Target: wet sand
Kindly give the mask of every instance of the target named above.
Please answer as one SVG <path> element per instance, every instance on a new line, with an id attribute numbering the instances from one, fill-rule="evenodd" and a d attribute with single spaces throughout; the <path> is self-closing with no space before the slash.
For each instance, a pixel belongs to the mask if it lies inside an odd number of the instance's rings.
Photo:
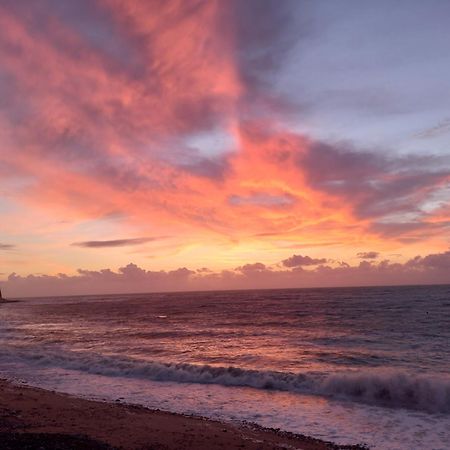
<path id="1" fill-rule="evenodd" d="M 347 449 L 362 449 L 362 446 L 340 446 L 308 437 L 259 427 L 251 424 L 237 425 L 215 421 L 199 417 L 186 416 L 127 404 L 93 401 L 31 387 L 15 385 L 5 380 L 0 380 L 0 445 L 3 450 L 16 449 L 26 450 L 37 449 L 53 450 L 66 449 L 112 449 L 211 450 L 238 449 L 259 450 L 292 449 L 312 450 Z"/>

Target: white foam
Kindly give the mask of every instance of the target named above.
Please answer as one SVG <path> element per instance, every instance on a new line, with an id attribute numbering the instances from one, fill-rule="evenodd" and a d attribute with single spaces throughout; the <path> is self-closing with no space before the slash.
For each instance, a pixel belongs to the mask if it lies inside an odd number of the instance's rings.
<path id="1" fill-rule="evenodd" d="M 334 373 L 305 372 L 300 374 L 262 370 L 253 370 L 234 367 L 219 367 L 207 365 L 197 365 L 182 363 L 170 363 L 154 361 L 146 361 L 116 356 L 109 356 L 80 352 L 57 352 L 49 350 L 45 351 L 33 352 L 26 348 L 13 350 L 2 348 L 0 352 L 0 359 L 12 361 L 20 359 L 41 367 L 56 367 L 115 377 L 125 377 L 158 381 L 249 387 L 264 390 L 274 390 L 344 399 L 374 405 L 424 411 L 432 413 L 450 413 L 450 377 L 431 375 L 415 375 L 400 371 L 361 371 L 345 373 L 340 372 Z"/>

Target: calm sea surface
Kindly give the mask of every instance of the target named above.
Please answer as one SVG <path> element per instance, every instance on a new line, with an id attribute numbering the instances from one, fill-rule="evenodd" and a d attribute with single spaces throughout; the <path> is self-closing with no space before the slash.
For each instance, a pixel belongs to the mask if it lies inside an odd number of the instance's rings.
<path id="1" fill-rule="evenodd" d="M 88 397 L 131 402 L 178 412 L 192 413 L 225 420 L 249 420 L 264 425 L 312 435 L 341 443 L 367 443 L 373 448 L 387 450 L 450 449 L 450 286 L 422 287 L 393 287 L 147 294 L 25 299 L 19 302 L 0 305 L 0 375 L 34 385 Z"/>

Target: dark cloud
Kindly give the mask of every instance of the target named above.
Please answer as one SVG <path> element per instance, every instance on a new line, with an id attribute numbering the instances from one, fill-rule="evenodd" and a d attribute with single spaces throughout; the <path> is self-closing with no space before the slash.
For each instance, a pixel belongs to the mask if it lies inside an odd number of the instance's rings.
<path id="1" fill-rule="evenodd" d="M 327 262 L 327 259 L 323 258 L 312 258 L 308 256 L 297 255 L 293 255 L 293 256 L 282 261 L 282 264 L 286 267 L 292 268 L 294 267 L 309 266 L 314 265 L 323 264 Z"/>
<path id="2" fill-rule="evenodd" d="M 241 272 L 245 274 L 252 274 L 256 272 L 261 272 L 266 270 L 267 268 L 265 264 L 257 262 L 258 263 L 254 263 L 246 264 L 235 269 L 237 271 Z"/>
<path id="3" fill-rule="evenodd" d="M 309 144 L 307 152 L 299 155 L 298 163 L 305 172 L 309 182 L 314 186 L 321 189 L 347 193 L 354 186 L 367 182 L 377 175 L 388 169 L 391 163 L 378 154 L 358 151 L 352 148 L 351 144 L 345 143 L 334 144 L 317 141 Z"/>
<path id="4" fill-rule="evenodd" d="M 72 243 L 71 245 L 80 247 L 89 248 L 94 248 L 117 247 L 130 246 L 139 245 L 165 238 L 163 237 L 143 237 L 141 238 L 120 239 L 114 240 L 92 241 L 88 241 Z"/>
<path id="5" fill-rule="evenodd" d="M 450 251 L 446 251 L 448 252 L 427 255 L 426 257 L 416 260 L 418 264 L 427 267 L 442 269 L 448 269 L 450 274 Z"/>
<path id="6" fill-rule="evenodd" d="M 227 156 L 221 156 L 213 158 L 190 158 L 191 160 L 177 166 L 181 169 L 195 175 L 208 178 L 215 180 L 222 180 L 225 176 L 230 170 L 230 165 Z"/>
<path id="7" fill-rule="evenodd" d="M 361 259 L 377 259 L 381 253 L 373 251 L 368 251 L 370 252 L 361 252 L 357 254 L 357 257 Z"/>
<path id="8" fill-rule="evenodd" d="M 0 243 L 0 250 L 12 250 L 16 248 L 16 245 L 10 244 L 6 244 Z"/>
<path id="9" fill-rule="evenodd" d="M 405 238 L 400 238 L 400 240 L 404 239 L 407 242 L 416 242 L 430 237 L 434 235 L 441 235 L 450 231 L 450 221 L 434 222 L 426 222 L 418 220 L 419 221 L 399 222 L 373 222 L 370 227 L 372 231 L 385 237 L 397 237 L 405 235 Z"/>
<path id="10" fill-rule="evenodd" d="M 400 157 L 388 156 L 384 153 L 380 152 L 357 150 L 349 143 L 338 143 L 310 142 L 306 152 L 298 152 L 297 163 L 304 173 L 308 183 L 314 188 L 343 199 L 352 206 L 357 216 L 364 219 L 382 218 L 394 214 L 406 214 L 425 215 L 421 208 L 433 192 L 443 188 L 450 183 L 450 166 L 449 161 L 432 155 L 428 156 L 406 156 Z M 396 225 L 391 220 L 392 226 L 386 226 L 394 232 Z M 374 226 L 380 230 L 382 226 Z"/>

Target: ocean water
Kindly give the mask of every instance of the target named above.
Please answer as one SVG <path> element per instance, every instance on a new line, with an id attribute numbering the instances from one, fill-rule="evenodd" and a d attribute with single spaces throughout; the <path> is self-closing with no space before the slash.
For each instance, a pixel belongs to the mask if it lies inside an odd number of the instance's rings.
<path id="1" fill-rule="evenodd" d="M 23 299 L 19 302 L 0 305 L 0 376 L 38 386 L 87 397 L 136 403 L 155 408 L 233 421 L 251 421 L 262 425 L 310 435 L 340 443 L 367 443 L 371 448 L 385 450 L 450 449 L 450 286 L 394 287 L 172 293 Z"/>

